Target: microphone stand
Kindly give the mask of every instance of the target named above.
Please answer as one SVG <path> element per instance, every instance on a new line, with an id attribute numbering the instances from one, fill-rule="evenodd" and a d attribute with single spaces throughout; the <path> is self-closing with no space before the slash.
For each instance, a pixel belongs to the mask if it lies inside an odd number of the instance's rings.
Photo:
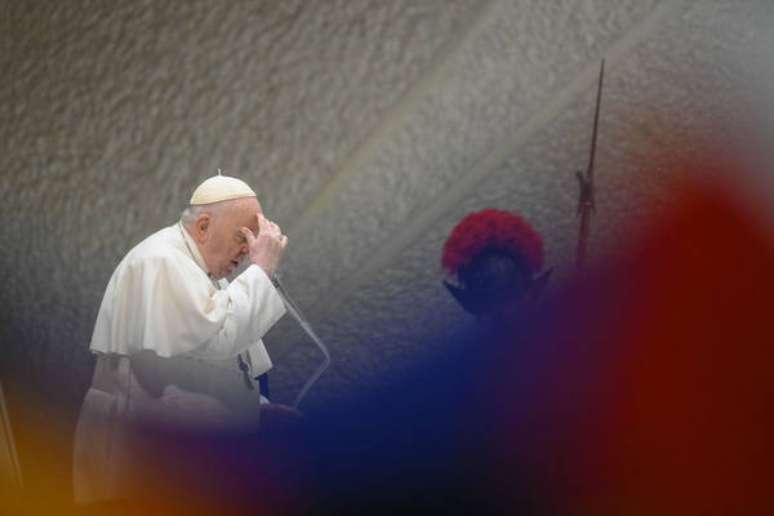
<path id="1" fill-rule="evenodd" d="M 312 386 L 316 382 L 329 366 L 331 362 L 330 354 L 327 348 L 321 339 L 315 332 L 298 307 L 294 302 L 288 293 L 282 282 L 279 274 L 275 273 L 271 278 L 272 282 L 282 298 L 287 310 L 311 339 L 322 353 L 324 357 L 323 361 L 305 383 L 297 396 L 292 407 L 297 409 Z"/>

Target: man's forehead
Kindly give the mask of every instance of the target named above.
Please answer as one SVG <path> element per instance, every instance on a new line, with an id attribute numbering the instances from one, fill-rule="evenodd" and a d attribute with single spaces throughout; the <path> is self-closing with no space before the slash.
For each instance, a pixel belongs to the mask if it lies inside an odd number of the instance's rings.
<path id="1" fill-rule="evenodd" d="M 243 226 L 249 224 L 251 228 L 254 225 L 257 229 L 257 214 L 262 212 L 261 207 L 256 198 L 252 198 L 248 199 L 240 199 L 236 207 L 237 218 L 241 220 Z"/>
<path id="2" fill-rule="evenodd" d="M 254 215 L 248 220 L 244 220 L 236 224 L 233 228 L 234 233 L 241 235 L 242 233 L 241 228 L 246 227 L 251 230 L 252 233 L 257 235 L 259 228 L 257 219 L 256 214 L 252 214 Z"/>
<path id="3" fill-rule="evenodd" d="M 257 211 L 261 211 L 261 206 L 257 198 L 253 197 L 248 198 L 244 198 L 235 200 L 235 204 L 240 211 L 247 211 L 253 213 Z"/>
<path id="4" fill-rule="evenodd" d="M 241 222 L 238 226 L 237 230 L 241 232 L 241 227 L 246 227 L 251 230 L 255 234 L 257 234 L 259 230 L 259 224 L 257 216 L 260 211 L 254 211 L 248 215 L 242 218 Z"/>

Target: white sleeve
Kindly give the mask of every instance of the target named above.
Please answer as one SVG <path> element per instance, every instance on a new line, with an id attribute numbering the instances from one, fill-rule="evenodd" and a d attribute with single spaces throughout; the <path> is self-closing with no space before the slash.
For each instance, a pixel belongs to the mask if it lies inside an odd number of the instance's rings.
<path id="1" fill-rule="evenodd" d="M 234 357 L 243 351 L 254 352 L 258 346 L 266 353 L 260 340 L 286 312 L 285 304 L 266 273 L 258 265 L 252 265 L 231 282 L 226 289 L 216 291 L 213 296 L 216 301 L 226 305 L 226 313 L 221 330 L 192 353 L 197 357 L 213 359 L 226 359 Z"/>
<path id="2" fill-rule="evenodd" d="M 251 265 L 223 290 L 217 289 L 201 269 L 189 267 L 171 257 L 156 257 L 128 266 L 119 282 L 113 305 L 110 338 L 113 351 L 129 353 L 150 349 L 163 358 L 187 354 L 210 359 L 229 359 L 244 351 L 257 342 L 285 313 L 284 303 L 267 275 L 259 266 Z"/>

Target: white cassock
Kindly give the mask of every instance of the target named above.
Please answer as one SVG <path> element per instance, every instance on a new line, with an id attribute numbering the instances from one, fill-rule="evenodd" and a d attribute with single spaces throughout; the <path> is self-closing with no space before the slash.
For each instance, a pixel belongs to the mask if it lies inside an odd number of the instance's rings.
<path id="1" fill-rule="evenodd" d="M 120 263 L 110 279 L 99 312 L 90 346 L 97 357 L 95 373 L 82 407 L 76 431 L 74 453 L 74 493 L 76 502 L 82 503 L 125 496 L 130 489 L 131 477 L 138 455 L 132 434 L 136 421 L 144 424 L 179 425 L 186 428 L 222 428 L 256 422 L 260 394 L 250 379 L 266 372 L 272 365 L 261 338 L 285 313 L 284 302 L 261 267 L 252 264 L 229 284 L 224 279 L 217 283 L 208 276 L 203 260 L 193 240 L 180 223 L 158 231 L 133 248 Z M 246 366 L 247 371 L 240 370 L 239 360 Z"/>

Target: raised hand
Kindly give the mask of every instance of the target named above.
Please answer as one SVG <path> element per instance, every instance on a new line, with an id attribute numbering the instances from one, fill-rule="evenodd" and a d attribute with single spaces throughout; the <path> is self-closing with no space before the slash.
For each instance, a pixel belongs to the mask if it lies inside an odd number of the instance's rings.
<path id="1" fill-rule="evenodd" d="M 251 262 L 259 266 L 270 276 L 276 272 L 283 256 L 288 240 L 286 235 L 283 235 L 278 225 L 264 217 L 261 213 L 256 213 L 259 229 L 257 237 L 246 227 L 242 227 L 241 230 L 245 237 L 247 244 L 249 257 Z"/>

